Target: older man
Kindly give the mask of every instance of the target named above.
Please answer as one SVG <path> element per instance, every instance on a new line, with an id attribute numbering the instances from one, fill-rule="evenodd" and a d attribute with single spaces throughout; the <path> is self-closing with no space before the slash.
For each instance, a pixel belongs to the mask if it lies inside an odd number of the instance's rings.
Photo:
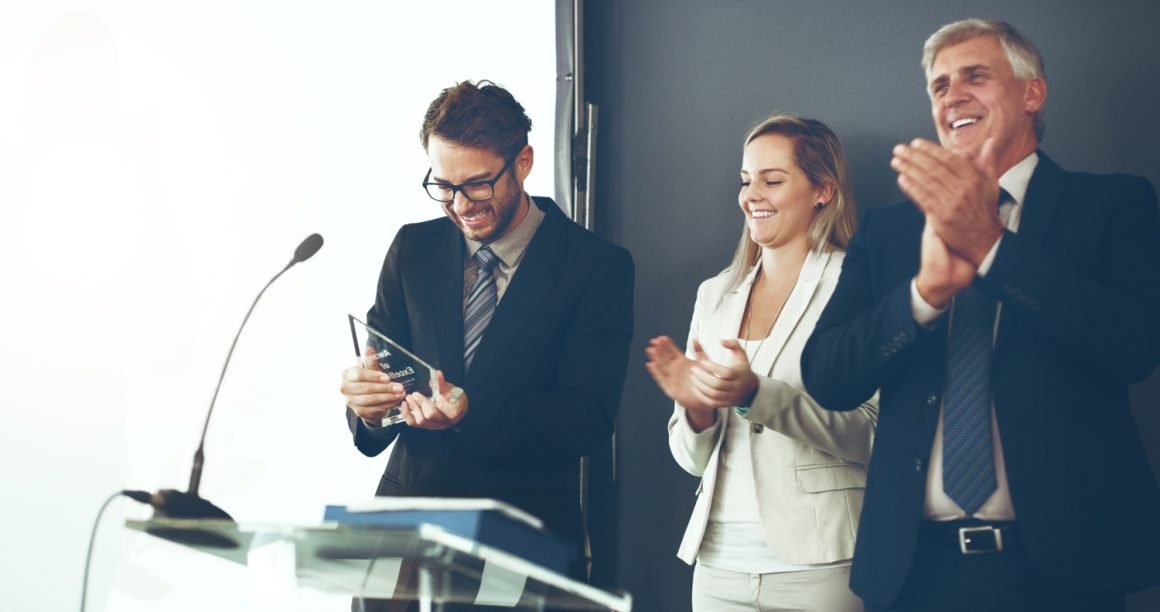
<path id="1" fill-rule="evenodd" d="M 803 354 L 803 378 L 809 392 L 829 409 L 850 410 L 881 388 L 880 418 L 850 583 L 871 609 L 906 611 L 1123 610 L 1123 593 L 1160 582 L 1160 495 L 1129 409 L 1127 386 L 1150 375 L 1160 358 L 1160 226 L 1154 189 L 1140 177 L 1065 172 L 1037 147 L 1043 135 L 1042 111 L 1048 95 L 1042 60 L 1033 44 L 1008 23 L 968 19 L 944 26 L 928 39 L 923 56 L 933 117 L 941 145 L 920 139 L 895 148 L 892 163 L 908 202 L 867 213 L 852 241 L 839 284 Z"/>

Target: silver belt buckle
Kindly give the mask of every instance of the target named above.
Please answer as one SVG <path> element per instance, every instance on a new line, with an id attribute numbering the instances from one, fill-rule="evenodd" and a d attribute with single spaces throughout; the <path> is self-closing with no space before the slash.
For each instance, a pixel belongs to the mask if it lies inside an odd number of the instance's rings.
<path id="1" fill-rule="evenodd" d="M 980 526 L 976 527 L 966 527 L 958 529 L 959 537 L 960 550 L 963 555 L 997 552 L 1004 550 L 1001 529 L 990 526 Z M 990 549 L 982 549 L 972 550 L 967 547 L 971 543 L 970 534 L 983 532 L 991 532 L 994 542 L 994 547 Z"/>

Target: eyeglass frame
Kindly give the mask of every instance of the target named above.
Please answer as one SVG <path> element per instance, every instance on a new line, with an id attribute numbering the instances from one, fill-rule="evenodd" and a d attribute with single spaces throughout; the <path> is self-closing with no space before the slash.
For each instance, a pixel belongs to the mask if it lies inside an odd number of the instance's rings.
<path id="1" fill-rule="evenodd" d="M 474 180 L 459 184 L 436 182 L 429 181 L 433 169 L 429 168 L 422 183 L 423 189 L 431 199 L 442 204 L 449 204 L 454 202 L 457 193 L 463 193 L 468 200 L 474 202 L 490 201 L 495 196 L 495 186 L 509 168 L 511 168 L 518 157 L 518 154 L 509 159 L 495 177 L 489 180 Z M 491 195 L 486 198 L 480 199 L 472 199 L 463 189 L 469 185 L 482 185 L 487 184 L 491 190 Z M 441 200 L 432 195 L 429 189 L 429 185 L 436 185 L 445 189 L 451 189 L 452 192 L 450 200 Z"/>

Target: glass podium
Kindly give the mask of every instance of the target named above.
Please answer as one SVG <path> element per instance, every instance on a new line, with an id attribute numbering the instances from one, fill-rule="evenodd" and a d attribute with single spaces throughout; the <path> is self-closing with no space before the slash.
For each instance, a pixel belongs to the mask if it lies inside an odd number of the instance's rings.
<path id="1" fill-rule="evenodd" d="M 417 601 L 423 612 L 442 610 L 443 603 L 462 603 L 509 607 L 522 610 L 557 609 L 631 611 L 631 594 L 608 592 L 570 578 L 509 553 L 447 531 L 436 525 L 424 523 L 404 528 L 327 523 L 311 526 L 240 524 L 228 520 L 156 518 L 126 521 L 126 527 L 247 566 L 264 549 L 279 549 L 282 559 L 292 558 L 295 584 L 333 593 L 348 594 L 355 598 Z"/>

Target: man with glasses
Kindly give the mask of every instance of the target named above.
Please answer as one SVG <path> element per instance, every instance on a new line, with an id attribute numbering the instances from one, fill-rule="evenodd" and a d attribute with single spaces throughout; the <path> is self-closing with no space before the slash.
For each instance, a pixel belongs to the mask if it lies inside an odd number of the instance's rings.
<path id="1" fill-rule="evenodd" d="M 483 80 L 447 88 L 430 104 L 419 135 L 432 166 L 423 180 L 423 199 L 441 208 L 445 218 L 401 227 L 387 254 L 367 323 L 441 369 L 440 383 L 461 388 L 463 393 L 432 399 L 416 394 L 405 396 L 401 386 L 379 371 L 355 367 L 343 371 L 341 389 L 347 403 L 347 418 L 358 450 L 373 457 L 395 443 L 376 494 L 385 496 L 483 497 L 506 501 L 541 518 L 550 530 L 574 543 L 580 552 L 584 535 L 580 507 L 579 459 L 610 439 L 623 383 L 632 329 L 633 262 L 628 252 L 599 238 L 570 221 L 549 198 L 531 197 L 522 188 L 535 159 L 526 137 L 532 125 L 522 106 L 503 88 Z M 381 426 L 384 414 L 400 405 L 406 425 Z M 572 576 L 584 577 L 578 555 Z"/>

